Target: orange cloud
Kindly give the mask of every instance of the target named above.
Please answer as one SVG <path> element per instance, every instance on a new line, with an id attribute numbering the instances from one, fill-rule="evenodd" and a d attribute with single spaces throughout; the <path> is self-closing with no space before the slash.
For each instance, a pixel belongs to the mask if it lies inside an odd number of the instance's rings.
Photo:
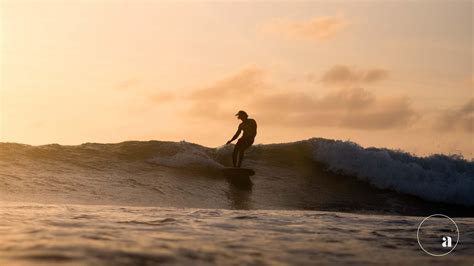
<path id="1" fill-rule="evenodd" d="M 165 92 L 153 93 L 151 93 L 147 96 L 149 101 L 150 101 L 153 103 L 164 103 L 172 101 L 175 99 L 175 95 L 173 93 L 166 91 Z"/>
<path id="2" fill-rule="evenodd" d="M 461 106 L 455 109 L 447 110 L 440 112 L 438 119 L 435 124 L 435 129 L 443 131 L 461 130 L 470 133 L 474 132 L 474 98 L 472 98 Z"/>
<path id="3" fill-rule="evenodd" d="M 266 83 L 264 79 L 264 72 L 259 69 L 245 69 L 233 75 L 218 81 L 214 84 L 193 93 L 188 99 L 191 105 L 186 114 L 196 118 L 213 120 L 220 119 L 227 119 L 239 109 L 245 109 L 253 116 L 263 122 L 274 125 L 293 127 L 336 127 L 366 129 L 387 129 L 407 126 L 417 118 L 417 114 L 412 107 L 410 101 L 406 98 L 379 98 L 373 93 L 360 87 L 339 89 L 323 95 L 314 95 L 307 92 L 301 92 L 293 90 L 280 91 Z M 371 71 L 364 72 L 364 78 Z M 373 80 L 372 75 L 369 80 Z"/>
<path id="4" fill-rule="evenodd" d="M 411 103 L 409 99 L 405 97 L 398 98 L 380 99 L 373 105 L 371 107 L 364 110 L 351 111 L 347 112 L 345 116 L 341 121 L 339 125 L 343 127 L 361 129 L 377 129 L 400 128 L 406 127 L 416 120 L 419 116 L 411 106 Z"/>
<path id="5" fill-rule="evenodd" d="M 117 85 L 116 89 L 119 90 L 127 90 L 138 85 L 139 84 L 139 80 L 136 78 L 131 78 L 124 81 L 123 81 Z"/>
<path id="6" fill-rule="evenodd" d="M 118 84 L 119 85 L 114 88 L 122 93 L 127 93 L 132 97 L 141 98 L 147 100 L 151 104 L 160 104 L 170 102 L 175 100 L 176 96 L 173 92 L 157 89 L 156 88 L 150 89 L 143 86 L 137 86 L 140 84 L 140 80 L 136 78 L 130 78 Z M 151 106 L 146 106 L 149 107 Z"/>
<path id="7" fill-rule="evenodd" d="M 206 87 L 197 90 L 191 94 L 190 99 L 197 100 L 212 100 L 228 98 L 234 98 L 240 100 L 249 96 L 256 92 L 258 90 L 264 88 L 264 83 L 263 78 L 264 72 L 260 69 L 253 67 L 243 69 L 237 73 L 226 78 L 220 80 Z"/>
<path id="8" fill-rule="evenodd" d="M 318 105 L 321 108 L 328 109 L 349 109 L 347 110 L 360 109 L 372 105 L 376 100 L 374 94 L 362 88 L 353 88 L 349 89 L 344 89 L 329 93 L 330 94 L 325 95 L 319 100 Z"/>
<path id="9" fill-rule="evenodd" d="M 371 83 L 379 81 L 387 78 L 389 74 L 387 70 L 379 68 L 369 69 L 365 70 L 361 70 L 354 67 L 350 67 L 345 65 L 336 65 L 330 69 L 322 76 L 321 80 L 324 84 L 331 85 L 351 85 L 365 83 Z"/>
<path id="10" fill-rule="evenodd" d="M 261 29 L 264 33 L 278 34 L 291 39 L 299 39 L 314 40 L 318 41 L 330 39 L 343 30 L 349 23 L 341 16 L 325 16 L 323 17 L 317 17 L 304 21 L 293 21 L 286 19 L 281 19 L 273 21 L 262 26 Z"/>
<path id="11" fill-rule="evenodd" d="M 314 107 L 316 104 L 315 100 L 308 96 L 307 94 L 299 92 L 287 92 L 285 93 L 275 93 L 268 95 L 261 95 L 252 99 L 250 107 L 255 110 L 264 112 L 269 110 L 276 109 L 277 112 L 281 111 L 286 112 L 284 111 L 303 112 Z"/>
<path id="12" fill-rule="evenodd" d="M 294 94 L 290 92 L 258 97 L 253 104 L 252 107 L 256 114 L 261 115 L 267 123 L 291 126 L 335 127 L 365 129 L 383 129 L 405 127 L 417 118 L 417 114 L 413 109 L 409 100 L 403 97 L 399 98 L 378 98 L 372 93 L 361 88 L 355 88 L 353 89 L 345 89 L 324 95 L 318 98 L 306 94 Z"/>
<path id="13" fill-rule="evenodd" d="M 264 71 L 255 67 L 247 67 L 234 74 L 219 80 L 209 85 L 196 90 L 184 99 L 190 101 L 190 106 L 188 110 L 185 114 L 194 118 L 224 119 L 228 117 L 228 113 L 233 113 L 244 106 L 250 97 L 254 97 L 259 91 L 266 90 L 268 86 L 264 80 Z M 233 109 L 230 108 L 231 105 Z"/>
<path id="14" fill-rule="evenodd" d="M 198 101 L 193 103 L 189 109 L 184 114 L 194 119 L 198 119 L 219 120 L 223 120 L 228 119 L 231 115 L 232 111 L 226 111 L 222 110 L 222 105 L 217 102 L 206 102 Z"/>

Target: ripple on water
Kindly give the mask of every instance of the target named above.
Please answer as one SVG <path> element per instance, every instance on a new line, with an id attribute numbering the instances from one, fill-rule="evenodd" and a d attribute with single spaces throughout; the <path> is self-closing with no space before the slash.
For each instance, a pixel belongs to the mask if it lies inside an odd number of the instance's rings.
<path id="1" fill-rule="evenodd" d="M 144 265 L 167 264 L 193 265 L 198 264 L 287 264 L 310 265 L 316 262 L 323 265 L 336 264 L 366 264 L 372 262 L 380 264 L 429 264 L 433 262 L 426 256 L 420 256 L 420 250 L 416 241 L 416 226 L 419 222 L 419 217 L 397 217 L 338 213 L 334 215 L 312 211 L 239 211 L 154 208 L 99 206 L 50 207 L 40 209 L 42 219 L 38 219 L 38 212 L 28 208 L 4 207 L 0 205 L 0 211 L 10 218 L 2 221 L 2 240 L 0 244 L 0 265 L 18 264 L 49 265 L 59 264 L 86 265 Z M 442 265 L 467 264 L 472 260 L 471 251 L 474 245 L 467 237 L 474 233 L 465 229 L 467 238 L 456 250 L 456 256 L 447 256 Z M 459 224 L 463 228 L 474 228 L 474 219 L 465 219 Z M 389 224 L 390 219 L 399 221 Z"/>

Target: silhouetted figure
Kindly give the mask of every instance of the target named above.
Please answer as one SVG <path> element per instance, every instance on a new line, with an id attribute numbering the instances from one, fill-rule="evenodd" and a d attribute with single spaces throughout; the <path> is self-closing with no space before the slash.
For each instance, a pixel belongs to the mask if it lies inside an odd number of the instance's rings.
<path id="1" fill-rule="evenodd" d="M 237 142 L 234 148 L 233 155 L 232 153 L 233 165 L 235 167 L 239 167 L 240 169 L 243 159 L 245 150 L 249 148 L 253 144 L 255 137 L 257 133 L 257 125 L 255 119 L 250 119 L 245 111 L 239 111 L 236 115 L 238 119 L 242 120 L 235 135 L 226 143 L 229 144 L 240 136 L 241 131 L 243 131 L 243 135 Z"/>

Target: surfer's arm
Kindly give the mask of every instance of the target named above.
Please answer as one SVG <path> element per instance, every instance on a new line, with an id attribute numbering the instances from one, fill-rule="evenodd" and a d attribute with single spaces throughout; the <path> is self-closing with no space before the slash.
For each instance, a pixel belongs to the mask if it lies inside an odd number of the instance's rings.
<path id="1" fill-rule="evenodd" d="M 233 141 L 238 138 L 242 130 L 241 131 L 240 125 L 237 131 L 232 138 L 232 139 L 227 142 L 227 144 L 229 144 Z"/>

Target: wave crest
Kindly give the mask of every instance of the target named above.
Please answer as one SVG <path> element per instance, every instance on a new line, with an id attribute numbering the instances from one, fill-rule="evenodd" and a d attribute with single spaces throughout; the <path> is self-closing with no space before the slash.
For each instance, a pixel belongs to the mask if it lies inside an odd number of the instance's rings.
<path id="1" fill-rule="evenodd" d="M 313 158 L 317 161 L 325 164 L 328 170 L 332 172 L 356 177 L 361 180 L 366 181 L 378 188 L 395 190 L 395 191 L 417 196 L 429 201 L 461 204 L 470 206 L 474 205 L 474 163 L 465 160 L 459 156 L 433 155 L 426 157 L 417 157 L 405 152 L 386 149 L 370 148 L 363 148 L 355 143 L 347 141 L 337 141 L 318 139 L 309 140 L 313 148 Z"/>

